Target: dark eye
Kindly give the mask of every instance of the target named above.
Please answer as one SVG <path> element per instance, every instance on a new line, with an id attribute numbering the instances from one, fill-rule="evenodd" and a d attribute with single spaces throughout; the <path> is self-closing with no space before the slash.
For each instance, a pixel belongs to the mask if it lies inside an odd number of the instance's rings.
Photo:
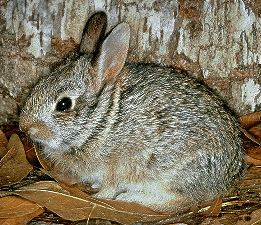
<path id="1" fill-rule="evenodd" d="M 65 97 L 61 99 L 60 99 L 57 104 L 56 107 L 56 111 L 60 112 L 64 112 L 69 110 L 70 108 L 71 110 L 72 105 L 72 101 L 69 97 Z"/>

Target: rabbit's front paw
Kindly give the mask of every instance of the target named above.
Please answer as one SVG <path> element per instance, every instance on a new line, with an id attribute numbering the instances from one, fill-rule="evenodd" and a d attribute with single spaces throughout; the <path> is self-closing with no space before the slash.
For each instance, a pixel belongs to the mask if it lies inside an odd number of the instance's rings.
<path id="1" fill-rule="evenodd" d="M 117 192 L 115 188 L 108 188 L 106 189 L 102 189 L 97 193 L 93 195 L 93 197 L 105 199 L 115 199 L 115 198 L 117 194 Z"/>

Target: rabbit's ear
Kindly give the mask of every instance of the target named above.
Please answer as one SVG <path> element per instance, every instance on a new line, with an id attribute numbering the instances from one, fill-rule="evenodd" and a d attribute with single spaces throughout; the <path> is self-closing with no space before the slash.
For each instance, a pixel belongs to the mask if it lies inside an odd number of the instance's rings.
<path id="1" fill-rule="evenodd" d="M 107 15 L 103 12 L 97 12 L 89 19 L 84 28 L 82 37 L 80 45 L 80 49 L 79 52 L 85 54 L 87 54 L 94 53 L 99 43 L 104 38 L 107 25 Z"/>
<path id="2" fill-rule="evenodd" d="M 98 69 L 98 77 L 101 83 L 108 82 L 114 79 L 121 71 L 125 63 L 129 47 L 130 33 L 130 26 L 126 23 L 122 23 L 117 25 L 107 37 L 102 44 L 99 53 L 98 57 L 96 61 L 96 65 Z"/>

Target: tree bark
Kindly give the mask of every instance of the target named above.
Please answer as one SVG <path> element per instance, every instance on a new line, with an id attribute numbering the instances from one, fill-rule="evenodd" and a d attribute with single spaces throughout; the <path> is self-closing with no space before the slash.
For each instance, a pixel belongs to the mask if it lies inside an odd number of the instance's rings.
<path id="1" fill-rule="evenodd" d="M 141 1 L 125 0 L 95 0 L 91 1 L 85 0 L 16 0 L 10 1 L 2 0 L 0 8 L 0 27 L 1 31 L 0 48 L 0 125 L 16 123 L 19 117 L 19 110 L 22 106 L 31 88 L 35 84 L 39 77 L 47 75 L 59 62 L 65 58 L 70 51 L 74 51 L 78 49 L 83 28 L 88 18 L 96 11 L 105 11 L 108 16 L 108 32 L 119 23 L 125 21 L 131 25 L 131 40 L 128 61 L 151 63 L 177 67 L 188 72 L 202 81 L 220 95 L 234 111 L 238 116 L 255 111 L 261 110 L 261 24 L 261 1 L 239 0 L 230 1 L 220 0 L 178 0 L 172 1 L 158 0 L 145 0 Z"/>

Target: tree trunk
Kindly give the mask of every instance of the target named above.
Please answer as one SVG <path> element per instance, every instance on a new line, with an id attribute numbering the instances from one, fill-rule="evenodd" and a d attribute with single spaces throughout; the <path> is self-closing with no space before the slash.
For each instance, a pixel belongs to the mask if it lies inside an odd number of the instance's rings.
<path id="1" fill-rule="evenodd" d="M 261 4 L 259 0 L 252 1 L 248 0 L 178 0 L 174 1 L 168 0 L 146 0 L 142 1 L 122 0 L 95 0 L 91 1 L 85 0 L 14 0 L 10 1 L 1 0 L 0 19 L 1 38 L 0 47 L 0 124 L 12 124 L 18 121 L 19 111 L 32 87 L 40 76 L 46 75 L 62 60 L 66 57 L 69 51 L 77 50 L 80 40 L 83 28 L 88 18 L 96 11 L 105 11 L 108 16 L 108 31 L 120 22 L 125 21 L 131 25 L 131 40 L 128 61 L 152 63 L 177 67 L 188 72 L 202 81 L 218 93 L 238 115 L 249 113 L 261 109 L 261 74 L 260 70 L 261 58 Z"/>

